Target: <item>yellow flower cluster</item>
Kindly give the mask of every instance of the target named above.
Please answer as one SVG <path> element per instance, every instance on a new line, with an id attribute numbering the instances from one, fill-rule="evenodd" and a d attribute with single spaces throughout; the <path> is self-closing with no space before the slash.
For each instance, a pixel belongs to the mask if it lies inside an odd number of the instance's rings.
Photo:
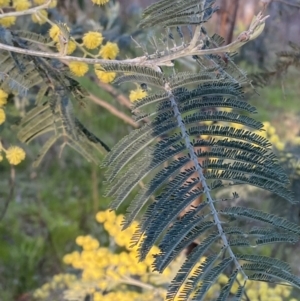
<path id="1" fill-rule="evenodd" d="M 47 11 L 43 9 L 44 10 L 40 10 L 36 13 L 31 15 L 31 18 L 34 23 L 37 23 L 41 25 L 47 22 L 48 13 Z"/>
<path id="2" fill-rule="evenodd" d="M 30 1 L 26 0 L 14 0 L 13 3 L 13 7 L 14 7 L 16 11 L 23 11 L 28 9 L 31 5 Z"/>
<path id="3" fill-rule="evenodd" d="M 78 236 L 75 243 L 82 249 L 80 252 L 76 251 L 65 255 L 63 259 L 64 263 L 70 265 L 75 269 L 81 270 L 81 277 L 76 281 L 64 292 L 64 296 L 72 297 L 87 293 L 92 294 L 94 301 L 100 300 L 107 301 L 118 300 L 149 301 L 154 300 L 162 301 L 166 292 L 165 288 L 157 287 L 157 283 L 162 284 L 168 284 L 171 280 L 174 273 L 171 267 L 166 269 L 162 275 L 151 271 L 151 266 L 153 262 L 153 255 L 159 252 L 158 247 L 153 247 L 143 263 L 138 263 L 137 257 L 138 253 L 137 246 L 130 249 L 130 240 L 132 236 L 136 231 L 139 223 L 135 222 L 123 232 L 121 228 L 122 215 L 117 216 L 114 211 L 108 211 L 99 212 L 96 216 L 96 220 L 103 225 L 103 227 L 109 235 L 110 241 L 110 246 L 114 246 L 114 251 L 102 246 L 98 240 L 89 235 L 85 236 Z M 43 299 L 39 289 L 35 299 Z"/>
<path id="4" fill-rule="evenodd" d="M 69 37 L 64 39 L 68 41 L 67 51 L 66 54 L 68 55 L 72 54 L 77 47 L 84 53 L 84 57 L 89 55 L 95 58 L 100 57 L 107 59 L 115 59 L 119 52 L 119 48 L 117 44 L 108 41 L 105 45 L 101 45 L 104 39 L 103 35 L 99 32 L 93 31 L 89 31 L 83 35 L 82 40 L 82 44 L 79 44 Z M 61 48 L 60 37 L 64 36 L 68 34 L 69 36 L 70 29 L 64 24 L 56 24 L 51 27 L 49 31 L 49 35 L 54 42 L 56 42 L 56 46 L 59 52 L 66 53 Z M 95 74 L 99 80 L 105 83 L 110 83 L 114 80 L 116 76 L 116 72 L 106 72 L 100 65 L 95 65 L 94 70 Z M 76 61 L 69 64 L 70 71 L 76 76 L 80 77 L 85 75 L 88 71 L 88 66 L 85 62 Z M 94 50 L 101 46 L 100 50 L 98 50 L 98 54 L 88 53 L 90 52 L 86 50 Z M 109 1 L 100 1 L 98 0 L 97 4 L 103 4 Z M 36 0 L 41 1 L 43 0 Z"/>
<path id="5" fill-rule="evenodd" d="M 4 90 L 0 89 L 0 107 L 2 107 L 7 104 L 7 101 L 8 95 Z"/>
<path id="6" fill-rule="evenodd" d="M 9 6 L 10 2 L 10 0 L 0 0 L 0 7 L 5 7 Z"/>
<path id="7" fill-rule="evenodd" d="M 99 5 L 103 5 L 109 2 L 109 0 L 91 0 L 94 4 Z"/>
<path id="8" fill-rule="evenodd" d="M 4 152 L 6 156 L 6 158 L 9 162 L 10 164 L 15 165 L 19 164 L 20 162 L 24 160 L 26 155 L 23 149 L 17 146 L 11 146 L 7 149 L 6 150 L 0 142 L 0 161 L 4 160 L 3 159 L 2 152 Z M 6 116 L 5 112 L 3 108 L 7 103 L 8 94 L 0 88 L 0 125 L 5 122 L 6 118 Z"/>
<path id="9" fill-rule="evenodd" d="M 99 51 L 100 56 L 104 59 L 115 59 L 119 52 L 119 49 L 117 44 L 116 43 L 108 42 L 103 46 L 102 45 L 100 52 Z"/>
<path id="10" fill-rule="evenodd" d="M 294 299 L 286 299 L 290 296 L 292 289 L 290 286 L 283 286 L 277 285 L 273 287 L 269 286 L 267 283 L 261 282 L 252 281 L 248 281 L 246 284 L 247 295 L 250 300 L 266 300 L 279 301 L 288 300 L 292 301 Z"/>
<path id="11" fill-rule="evenodd" d="M 55 276 L 50 283 L 46 284 L 34 292 L 34 297 L 39 300 L 51 300 L 51 289 L 65 289 L 63 293 L 65 300 L 84 300 L 88 294 L 94 301 L 163 301 L 166 293 L 166 288 L 178 270 L 185 257 L 181 255 L 161 274 L 151 271 L 151 266 L 153 262 L 153 255 L 159 252 L 158 247 L 153 247 L 144 262 L 138 263 L 137 258 L 138 252 L 137 247 L 130 247 L 130 240 L 133 233 L 135 233 L 139 226 L 138 222 L 133 222 L 132 225 L 125 230 L 121 231 L 121 223 L 124 217 L 121 215 L 116 215 L 114 211 L 105 210 L 97 213 L 96 220 L 103 225 L 103 227 L 109 235 L 109 248 L 102 246 L 98 240 L 89 235 L 85 236 L 77 236 L 76 243 L 82 250 L 73 252 L 64 256 L 63 260 L 65 264 L 70 265 L 75 269 L 81 270 L 81 277 L 59 275 Z M 287 299 L 291 293 L 291 288 L 287 286 L 270 286 L 265 283 L 249 281 L 246 284 L 247 294 L 252 301 L 260 301 L 264 300 L 281 301 L 285 300 L 296 301 L 293 299 Z M 228 282 L 229 278 L 222 274 L 214 285 L 208 290 L 205 301 L 214 300 L 219 296 L 220 289 Z M 235 283 L 230 292 L 236 293 L 239 285 Z M 180 294 L 184 289 L 184 287 L 174 299 L 174 301 L 182 300 Z M 202 258 L 194 268 L 194 272 L 206 258 Z M 238 281 L 242 282 L 242 277 L 238 277 Z M 68 277 L 68 282 L 64 277 Z"/>
<path id="12" fill-rule="evenodd" d="M 16 20 L 16 17 L 12 16 L 8 16 L 10 17 L 5 17 L 0 19 L 0 25 L 1 25 L 5 27 L 9 27 L 15 24 Z"/>
<path id="13" fill-rule="evenodd" d="M 18 165 L 19 163 L 25 159 L 26 155 L 23 149 L 17 146 L 12 146 L 5 150 L 7 160 L 8 160 L 10 164 L 14 165 Z"/>
<path id="14" fill-rule="evenodd" d="M 108 72 L 100 70 L 97 70 L 95 67 L 95 71 L 94 69 L 96 75 L 99 80 L 105 83 L 110 83 L 115 79 L 116 75 L 116 73 L 114 72 Z"/>
<path id="15" fill-rule="evenodd" d="M 12 2 L 12 6 L 15 10 L 16 11 L 22 11 L 26 10 L 30 8 L 32 4 L 29 0 L 13 0 Z M 43 24 L 47 22 L 47 18 L 48 14 L 46 10 L 39 10 L 38 12 L 31 15 L 31 18 L 34 23 Z M 5 27 L 9 27 L 15 24 L 16 20 L 16 16 L 8 16 L 10 17 L 5 17 L 0 19 L 0 25 L 4 26 Z M 11 1 L 9 0 L 0 0 L 0 8 L 5 7 L 9 7 Z M 34 4 L 38 5 L 42 5 L 47 1 L 45 0 L 33 0 Z M 57 4 L 57 0 L 52 0 L 49 6 L 47 7 L 51 8 L 54 8 Z"/>
<path id="16" fill-rule="evenodd" d="M 45 284 L 34 292 L 33 297 L 36 299 L 45 299 L 49 297 L 51 293 L 51 290 L 56 291 L 54 290 L 59 289 L 61 290 L 66 289 L 72 286 L 77 279 L 75 275 L 69 274 L 58 274 L 53 277 L 51 281 Z"/>
<path id="17" fill-rule="evenodd" d="M 135 90 L 130 91 L 130 93 L 129 98 L 131 102 L 134 102 L 139 100 L 147 96 L 147 91 L 144 90 L 140 88 L 138 88 Z"/>
<path id="18" fill-rule="evenodd" d="M 67 46 L 67 50 L 66 54 L 68 55 L 72 54 L 75 50 L 76 48 L 76 44 L 75 42 L 70 40 L 70 42 L 69 40 Z M 56 46 L 58 51 L 61 51 L 60 43 L 57 43 Z"/>
<path id="19" fill-rule="evenodd" d="M 8 94 L 6 92 L 1 89 L 0 90 L 0 125 L 5 122 L 6 118 L 5 112 L 3 108 L 7 103 Z"/>
<path id="20" fill-rule="evenodd" d="M 85 75 L 88 71 L 89 69 L 88 64 L 81 62 L 73 61 L 75 62 L 70 62 L 69 67 L 71 72 L 76 76 L 81 77 Z"/>
<path id="21" fill-rule="evenodd" d="M 103 41 L 103 37 L 101 33 L 97 32 L 93 32 L 91 31 L 89 32 L 84 34 L 83 39 L 83 45 L 88 49 L 94 49 L 98 47 L 102 42 Z"/>
<path id="22" fill-rule="evenodd" d="M 54 24 L 49 30 L 49 35 L 54 42 L 58 42 L 59 38 L 59 34 L 62 34 L 62 32 L 60 28 L 57 24 Z M 63 24 L 65 29 L 68 31 L 70 31 L 69 27 L 68 27 L 64 24 Z"/>
<path id="23" fill-rule="evenodd" d="M 6 158 L 11 165 L 17 165 L 22 161 L 25 159 L 26 155 L 23 149 L 17 146 L 11 146 L 7 149 L 4 148 L 0 142 L 0 157 L 1 157 L 0 161 L 2 161 L 3 157 L 2 157 L 1 153 L 4 152 L 6 156 Z M 1 109 L 0 111 L 1 113 Z"/>
<path id="24" fill-rule="evenodd" d="M 33 0 L 33 1 L 36 5 L 40 5 L 44 4 L 47 0 Z M 57 6 L 57 0 L 52 0 L 49 6 L 49 8 L 53 8 Z"/>
<path id="25" fill-rule="evenodd" d="M 263 122 L 264 126 L 264 132 L 259 132 L 259 135 L 269 139 L 273 146 L 280 151 L 284 150 L 285 146 L 285 145 L 282 141 L 281 142 L 279 137 L 276 133 L 276 129 L 268 122 Z"/>
<path id="26" fill-rule="evenodd" d="M 6 115 L 4 109 L 0 107 L 0 125 L 4 123 L 6 119 Z"/>
<path id="27" fill-rule="evenodd" d="M 108 42 L 103 46 L 102 46 L 99 52 L 99 54 L 102 58 L 107 59 L 115 59 L 119 52 L 118 44 L 114 43 Z M 105 83 L 110 83 L 114 80 L 116 76 L 116 72 L 106 72 L 106 71 L 102 69 L 100 65 L 95 65 L 95 66 L 94 70 L 96 75 L 99 80 Z"/>

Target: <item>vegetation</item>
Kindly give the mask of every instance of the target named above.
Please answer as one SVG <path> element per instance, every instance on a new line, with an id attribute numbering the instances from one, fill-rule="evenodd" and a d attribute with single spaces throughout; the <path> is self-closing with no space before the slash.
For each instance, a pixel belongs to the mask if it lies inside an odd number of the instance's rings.
<path id="1" fill-rule="evenodd" d="M 144 11 L 140 29 L 154 28 L 157 32 L 148 37 L 154 50 L 151 54 L 144 42 L 133 40 L 144 55 L 121 61 L 122 49 L 107 37 L 112 21 L 107 19 L 107 30 L 87 30 L 78 36 L 72 26 L 52 19 L 51 10 L 58 4 L 53 1 L 31 2 L 21 0 L 1 3 L 4 12 L 0 16 L 1 57 L 0 80 L 1 166 L 2 172 L 11 177 L 1 183 L 3 194 L 0 234 L 2 240 L 0 268 L 4 271 L 0 277 L 4 300 L 21 298 L 51 300 L 164 300 L 266 300 L 294 300 L 292 287 L 299 288 L 299 278 L 282 256 L 275 256 L 273 244 L 281 246 L 298 243 L 300 231 L 296 221 L 270 210 L 269 204 L 278 201 L 285 209 L 294 208 L 298 202 L 292 192 L 295 177 L 288 186 L 290 172 L 298 174 L 298 168 L 293 162 L 293 149 L 299 144 L 281 140 L 272 124 L 251 118 L 257 109 L 245 99 L 245 91 L 255 92 L 254 88 L 283 73 L 291 66 L 299 66 L 299 47 L 291 43 L 293 51 L 279 53 L 275 70 L 247 76 L 233 61 L 233 53 L 262 33 L 267 17 L 260 13 L 254 17 L 249 29 L 239 34 L 235 40 L 223 47 L 224 41 L 218 34 L 210 35 L 205 26 L 217 9 L 212 1 L 159 1 Z M 30 31 L 7 28 L 28 14 L 32 22 L 49 25 L 49 38 Z M 114 85 L 136 83 L 136 89 L 129 92 L 129 99 L 111 86 L 112 81 Z M 111 200 L 110 208 L 121 210 L 125 215 L 116 215 L 114 211 L 99 211 L 99 200 L 104 209 Z M 116 17 L 116 3 L 109 4 L 106 14 Z M 191 57 L 197 70 L 189 71 L 184 60 Z M 23 159 L 33 160 L 35 149 L 39 149 L 33 169 Z M 73 152 L 65 149 L 66 144 L 85 157 L 86 163 Z M 23 149 L 17 145 L 16 138 L 31 145 Z M 93 103 L 99 104 L 112 114 L 105 113 Z M 35 139 L 42 143 L 42 148 L 31 142 Z M 125 114 L 130 107 L 134 118 Z M 97 169 L 100 164 L 107 169 L 103 172 Z M 109 1 L 94 1 L 100 6 Z M 136 129 L 122 126 L 122 121 Z M 102 228 L 93 221 L 95 215 Z M 11 289 L 17 281 L 17 290 Z M 41 178 L 46 185 L 39 185 Z"/>

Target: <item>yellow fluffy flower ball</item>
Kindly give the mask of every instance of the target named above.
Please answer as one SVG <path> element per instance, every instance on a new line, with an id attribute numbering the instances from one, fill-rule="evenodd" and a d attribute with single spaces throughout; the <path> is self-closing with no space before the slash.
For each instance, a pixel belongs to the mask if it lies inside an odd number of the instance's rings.
<path id="1" fill-rule="evenodd" d="M 81 62 L 71 62 L 69 65 L 70 71 L 75 75 L 79 77 L 83 76 L 84 75 L 88 72 L 89 69 L 88 64 Z"/>
<path id="2" fill-rule="evenodd" d="M 44 4 L 47 0 L 33 0 L 33 1 L 35 4 L 40 5 Z M 57 0 L 52 0 L 49 6 L 47 7 L 52 8 L 56 7 L 57 3 Z"/>
<path id="3" fill-rule="evenodd" d="M 7 101 L 8 95 L 6 92 L 1 89 L 0 90 L 0 107 L 1 107 L 5 105 L 6 105 Z"/>
<path id="4" fill-rule="evenodd" d="M 31 3 L 27 0 L 14 0 L 13 3 L 13 7 L 14 7 L 16 11 L 23 11 L 28 9 L 31 5 Z"/>
<path id="5" fill-rule="evenodd" d="M 0 0 L 0 7 L 5 7 L 9 6 L 10 2 L 10 0 Z"/>
<path id="6" fill-rule="evenodd" d="M 16 20 L 16 17 L 12 16 L 10 17 L 5 17 L 0 19 L 0 25 L 4 26 L 5 27 L 10 27 L 10 26 L 15 24 Z"/>
<path id="7" fill-rule="evenodd" d="M 6 151 L 6 157 L 10 164 L 15 165 L 19 164 L 20 162 L 24 160 L 26 155 L 23 149 L 17 146 L 10 146 Z"/>
<path id="8" fill-rule="evenodd" d="M 99 54 L 100 54 L 102 58 L 107 59 L 115 59 L 118 53 L 119 53 L 119 49 L 117 44 L 116 43 L 108 42 L 103 46 L 102 46 L 100 51 Z"/>
<path id="9" fill-rule="evenodd" d="M 75 51 L 76 47 L 76 43 L 72 41 L 69 41 L 68 44 L 67 49 L 67 53 L 65 54 L 69 55 L 73 53 Z M 56 46 L 58 50 L 59 52 L 60 50 L 60 45 L 58 42 Z"/>
<path id="10" fill-rule="evenodd" d="M 138 89 L 130 91 L 130 93 L 129 98 L 131 102 L 134 102 L 143 98 L 147 96 L 147 92 L 144 90 L 140 88 L 138 88 Z"/>
<path id="11" fill-rule="evenodd" d="M 105 83 L 109 83 L 113 81 L 115 78 L 116 77 L 116 73 L 112 72 L 107 72 L 99 70 L 95 70 L 95 73 L 99 80 L 100 80 Z"/>
<path id="12" fill-rule="evenodd" d="M 91 0 L 94 4 L 99 5 L 103 5 L 109 2 L 109 0 Z"/>
<path id="13" fill-rule="evenodd" d="M 1 108 L 0 109 L 0 125 L 4 123 L 6 119 L 5 111 Z"/>
<path id="14" fill-rule="evenodd" d="M 44 19 L 48 17 L 48 12 L 45 10 L 40 10 L 39 13 L 38 13 L 31 15 L 31 18 L 34 23 L 37 23 L 41 25 L 45 23 L 46 23 L 46 19 Z M 43 16 L 40 16 L 41 15 Z"/>
<path id="15" fill-rule="evenodd" d="M 56 25 L 56 24 L 52 26 L 49 31 L 49 35 L 52 39 L 53 41 L 58 42 L 59 40 L 60 29 L 58 25 Z M 69 32 L 69 28 L 67 26 L 67 28 Z"/>
<path id="16" fill-rule="evenodd" d="M 101 33 L 97 32 L 93 32 L 91 31 L 83 35 L 83 43 L 86 48 L 90 49 L 94 49 L 98 47 L 102 42 L 103 41 L 103 37 Z"/>

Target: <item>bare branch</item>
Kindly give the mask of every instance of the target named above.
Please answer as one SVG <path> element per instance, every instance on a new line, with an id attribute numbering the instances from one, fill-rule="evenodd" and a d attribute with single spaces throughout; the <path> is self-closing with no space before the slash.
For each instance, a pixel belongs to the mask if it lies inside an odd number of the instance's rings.
<path id="1" fill-rule="evenodd" d="M 39 10 L 48 8 L 51 3 L 52 0 L 49 0 L 45 2 L 47 3 L 41 4 L 43 5 L 38 6 L 22 11 L 18 11 L 1 14 L 0 15 L 0 20 L 1 18 L 10 17 L 14 17 L 26 15 L 37 13 Z"/>
<path id="2" fill-rule="evenodd" d="M 133 119 L 122 112 L 118 110 L 114 107 L 105 101 L 90 93 L 89 98 L 97 104 L 109 111 L 112 114 L 121 119 L 125 122 L 129 124 L 135 128 L 138 128 L 138 125 Z"/>
<path id="3" fill-rule="evenodd" d="M 63 56 L 59 53 L 51 53 L 25 49 L 3 44 L 0 44 L 0 49 L 23 54 L 36 56 L 40 57 L 61 59 L 67 61 L 77 61 L 84 62 L 88 64 L 101 64 L 105 69 L 105 65 L 113 63 L 120 64 L 126 64 L 143 65 L 157 70 L 158 66 L 173 66 L 172 60 L 178 59 L 182 57 L 197 55 L 201 56 L 209 54 L 229 52 L 234 52 L 249 41 L 257 37 L 262 31 L 265 21 L 269 16 L 263 17 L 260 12 L 248 30 L 241 33 L 236 40 L 226 46 L 210 49 L 201 49 L 201 44 L 192 48 L 192 44 L 177 46 L 170 49 L 170 54 L 166 55 L 163 51 L 158 55 L 143 56 L 132 59 L 118 60 L 109 60 L 93 58 L 87 58 L 68 56 Z M 193 38 L 192 42 L 195 43 L 195 39 Z M 195 32 L 195 37 L 199 34 Z"/>

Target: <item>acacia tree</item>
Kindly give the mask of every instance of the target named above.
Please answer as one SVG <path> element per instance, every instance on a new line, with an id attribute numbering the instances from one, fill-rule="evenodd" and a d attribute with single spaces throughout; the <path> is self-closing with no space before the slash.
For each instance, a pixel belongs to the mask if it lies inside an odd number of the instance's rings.
<path id="1" fill-rule="evenodd" d="M 178 254 L 199 237 L 201 241 L 187 257 L 168 288 L 167 300 L 203 300 L 208 290 L 225 270 L 230 275 L 227 282 L 220 291 L 216 300 L 242 300 L 246 294 L 246 284 L 250 280 L 293 285 L 299 287 L 300 279 L 292 274 L 290 267 L 282 261 L 251 252 L 251 247 L 275 243 L 296 243 L 299 239 L 300 227 L 282 218 L 253 208 L 234 206 L 229 203 L 239 197 L 235 192 L 232 198 L 218 200 L 213 193 L 227 186 L 250 185 L 264 189 L 283 197 L 292 203 L 296 203 L 292 195 L 285 186 L 288 180 L 271 149 L 268 140 L 258 134 L 264 125 L 249 116 L 257 110 L 243 99 L 243 88 L 251 84 L 245 75 L 232 60 L 232 54 L 246 43 L 256 38 L 263 31 L 267 17 L 261 12 L 254 17 L 249 29 L 239 34 L 233 42 L 224 46 L 221 36 L 208 34 L 205 24 L 216 10 L 213 0 L 193 1 L 179 1 L 162 0 L 148 7 L 144 12 L 140 27 L 144 29 L 155 28 L 161 35 L 161 39 L 153 35 L 151 39 L 154 52 L 150 54 L 143 42 L 133 41 L 145 54 L 131 59 L 117 60 L 118 48 L 114 43 L 107 42 L 96 55 L 91 51 L 101 45 L 103 37 L 98 31 L 84 34 L 81 45 L 73 38 L 67 25 L 63 23 L 54 24 L 48 19 L 46 9 L 54 3 L 50 0 L 45 3 L 32 8 L 24 2 L 14 2 L 15 11 L 1 13 L 2 25 L 11 25 L 17 16 L 29 14 L 39 23 L 48 22 L 52 24 L 48 38 L 33 33 L 0 28 L 1 45 L 1 87 L 4 91 L 25 96 L 29 89 L 38 88 L 36 95 L 36 105 L 16 127 L 21 141 L 26 143 L 43 134 L 52 133 L 42 148 L 39 156 L 34 164 L 38 165 L 45 154 L 58 138 L 64 138 L 64 145 L 68 144 L 84 156 L 89 161 L 107 168 L 107 194 L 113 198 L 111 208 L 116 209 L 127 199 L 131 200 L 122 225 L 124 229 L 130 226 L 140 213 L 143 207 L 147 208 L 133 237 L 133 243 L 138 245 L 140 260 L 144 260 L 154 244 L 159 241 L 159 252 L 154 255 L 153 269 L 162 272 Z M 118 84 L 129 82 L 139 83 L 140 87 L 131 94 L 131 100 L 136 100 L 132 107 L 134 123 L 138 128 L 125 137 L 111 150 L 104 141 L 89 131 L 73 114 L 72 105 L 74 101 L 82 103 L 93 95 L 81 87 L 74 76 L 85 76 L 89 69 L 88 65 L 92 65 L 97 76 L 102 82 Z M 178 72 L 175 67 L 176 60 L 191 56 L 197 66 L 197 72 Z M 11 164 L 18 164 L 25 156 L 20 148 L 6 149 L 1 146 Z M 70 56 L 77 46 L 84 57 Z M 98 152 L 108 152 L 104 160 L 99 159 Z M 203 197 L 200 203 L 190 206 L 198 197 Z M 234 283 L 238 283 L 238 288 L 233 294 L 232 289 Z M 108 1 L 98 0 L 95 4 L 104 4 Z M 154 93 L 149 93 L 148 87 L 152 87 Z M 205 255 L 206 261 L 199 261 Z M 180 214 L 187 208 L 185 215 Z"/>

